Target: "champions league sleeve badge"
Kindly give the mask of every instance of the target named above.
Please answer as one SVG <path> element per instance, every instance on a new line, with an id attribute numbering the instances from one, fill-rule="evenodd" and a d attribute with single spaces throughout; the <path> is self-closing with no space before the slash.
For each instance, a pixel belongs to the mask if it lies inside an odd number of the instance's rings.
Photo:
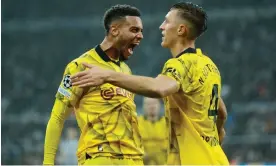
<path id="1" fill-rule="evenodd" d="M 64 79 L 63 80 L 63 85 L 65 88 L 69 88 L 73 86 L 72 85 L 70 75 L 65 75 Z"/>

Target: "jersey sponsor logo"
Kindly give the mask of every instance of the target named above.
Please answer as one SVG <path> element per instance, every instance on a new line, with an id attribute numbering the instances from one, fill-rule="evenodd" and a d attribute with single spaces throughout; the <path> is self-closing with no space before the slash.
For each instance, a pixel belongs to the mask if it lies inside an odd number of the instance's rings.
<path id="1" fill-rule="evenodd" d="M 116 96 L 122 96 L 132 99 L 134 95 L 132 95 L 134 94 L 124 89 L 117 87 L 110 87 L 106 89 L 101 89 L 101 97 L 105 100 L 111 100 L 114 96 L 118 95 Z"/>
<path id="2" fill-rule="evenodd" d="M 59 87 L 58 90 L 59 93 L 68 98 L 70 98 L 71 94 L 70 92 L 62 87 Z"/>
<path id="3" fill-rule="evenodd" d="M 115 94 L 114 95 L 114 90 L 111 86 L 110 88 L 102 90 L 101 91 L 101 97 L 106 100 L 109 100 L 113 98 Z"/>
<path id="4" fill-rule="evenodd" d="M 70 75 L 66 74 L 68 75 L 65 75 L 63 81 L 63 85 L 65 88 L 69 88 L 72 87 Z"/>

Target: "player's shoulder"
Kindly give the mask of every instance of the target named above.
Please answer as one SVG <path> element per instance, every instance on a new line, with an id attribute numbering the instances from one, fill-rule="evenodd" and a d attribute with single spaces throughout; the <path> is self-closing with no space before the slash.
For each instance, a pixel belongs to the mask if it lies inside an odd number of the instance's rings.
<path id="1" fill-rule="evenodd" d="M 186 70 L 189 62 L 189 61 L 186 60 L 181 57 L 174 57 L 176 58 L 172 58 L 168 60 L 167 61 L 165 64 L 164 68 L 168 70 L 168 71 L 172 70 L 173 71 L 175 69 L 181 72 L 182 71 L 184 71 L 184 67 Z"/>
<path id="2" fill-rule="evenodd" d="M 204 59 L 200 60 L 207 64 L 211 64 L 213 68 L 214 66 L 218 71 L 218 67 L 212 59 L 212 58 L 207 55 L 208 54 L 203 54 L 203 58 Z"/>
<path id="3" fill-rule="evenodd" d="M 91 64 L 95 64 L 97 61 L 95 54 L 96 54 L 95 49 L 93 48 L 85 52 L 78 57 L 74 59 L 67 64 L 66 68 L 74 68 L 78 67 L 77 68 L 82 66 L 81 64 L 84 62 Z"/>
<path id="4" fill-rule="evenodd" d="M 174 66 L 175 67 L 181 64 L 181 60 L 178 58 L 171 58 L 166 61 L 165 65 L 170 66 Z"/>
<path id="5" fill-rule="evenodd" d="M 167 60 L 165 64 L 174 63 L 178 62 L 177 61 L 177 58 L 171 58 Z"/>
<path id="6" fill-rule="evenodd" d="M 197 50 L 197 54 L 198 56 L 196 57 L 199 57 L 201 61 L 203 60 L 212 62 L 213 64 L 213 60 L 209 57 L 209 55 L 204 52 L 204 54 L 201 49 L 198 48 Z"/>
<path id="7" fill-rule="evenodd" d="M 207 56 L 205 56 L 207 62 L 208 62 L 216 67 L 217 67 L 217 66 L 214 61 L 213 61 L 211 57 Z"/>
<path id="8" fill-rule="evenodd" d="M 197 49 L 193 49 L 193 51 L 189 51 L 185 53 L 184 53 L 180 56 L 178 57 L 178 61 L 182 62 L 181 63 L 186 65 L 187 66 L 192 66 L 196 67 L 198 63 L 203 64 L 207 63 L 211 63 L 214 64 L 214 62 L 212 60 L 207 54 L 203 53 L 201 49 L 199 48 L 195 48 Z"/>
<path id="9" fill-rule="evenodd" d="M 175 65 L 180 64 L 185 65 L 185 66 L 192 61 L 194 61 L 194 59 L 199 52 L 201 52 L 200 49 L 189 48 L 185 50 L 180 53 L 174 58 L 169 59 L 166 63 L 175 64 Z"/>
<path id="10" fill-rule="evenodd" d="M 80 63 L 84 62 L 91 63 L 99 61 L 97 60 L 97 56 L 96 56 L 97 54 L 95 50 L 95 48 L 93 48 L 89 50 L 84 53 L 77 58 L 71 61 L 71 63 Z"/>

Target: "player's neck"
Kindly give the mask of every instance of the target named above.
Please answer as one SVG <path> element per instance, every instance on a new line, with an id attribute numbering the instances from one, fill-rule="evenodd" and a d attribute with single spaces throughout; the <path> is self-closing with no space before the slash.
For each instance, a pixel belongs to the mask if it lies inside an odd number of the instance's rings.
<path id="1" fill-rule="evenodd" d="M 195 48 L 195 44 L 194 41 L 190 41 L 188 42 L 178 42 L 172 47 L 170 49 L 172 56 L 175 57 L 180 53 L 188 48 Z"/>
<path id="2" fill-rule="evenodd" d="M 107 39 L 107 37 L 105 37 L 101 44 L 100 45 L 100 46 L 102 49 L 107 55 L 110 59 L 115 60 L 119 60 L 120 55 L 120 51 L 119 53 L 118 49 L 115 48 L 113 42 Z"/>

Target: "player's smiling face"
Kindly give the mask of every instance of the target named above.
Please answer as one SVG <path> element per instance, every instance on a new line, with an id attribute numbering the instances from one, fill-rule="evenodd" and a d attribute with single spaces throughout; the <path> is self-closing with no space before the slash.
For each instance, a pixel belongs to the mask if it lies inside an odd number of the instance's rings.
<path id="1" fill-rule="evenodd" d="M 176 42 L 176 40 L 178 36 L 179 21 L 178 20 L 178 11 L 176 10 L 170 10 L 166 16 L 165 15 L 165 20 L 163 22 L 159 27 L 162 33 L 162 39 L 161 46 L 167 48 L 171 48 Z"/>
<path id="2" fill-rule="evenodd" d="M 133 51 L 135 47 L 139 45 L 140 42 L 143 38 L 142 30 L 143 30 L 142 22 L 140 18 L 141 17 L 131 16 L 126 16 L 126 18 L 123 22 L 119 29 L 118 43 L 120 47 L 120 51 L 123 57 L 126 59 L 133 54 Z"/>

